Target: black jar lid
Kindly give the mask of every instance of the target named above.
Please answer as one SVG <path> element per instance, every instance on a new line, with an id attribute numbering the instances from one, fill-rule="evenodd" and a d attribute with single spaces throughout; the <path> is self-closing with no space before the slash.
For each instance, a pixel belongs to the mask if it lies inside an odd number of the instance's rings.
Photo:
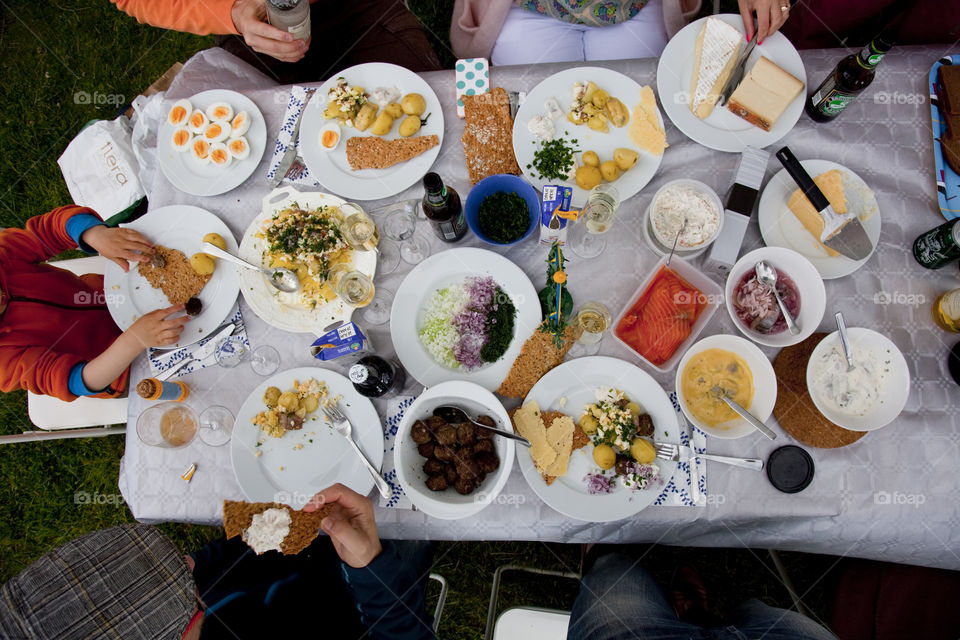
<path id="1" fill-rule="evenodd" d="M 775 450 L 769 455 L 766 468 L 768 478 L 775 488 L 785 493 L 797 493 L 806 488 L 812 480 L 814 475 L 814 463 L 808 452 L 796 445 L 786 445 Z"/>

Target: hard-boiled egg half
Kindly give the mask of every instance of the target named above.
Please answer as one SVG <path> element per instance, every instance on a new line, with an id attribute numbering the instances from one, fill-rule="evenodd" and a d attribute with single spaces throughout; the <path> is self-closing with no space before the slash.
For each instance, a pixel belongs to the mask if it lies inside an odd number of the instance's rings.
<path id="1" fill-rule="evenodd" d="M 221 142 L 225 140 L 229 137 L 231 129 L 230 125 L 227 121 L 219 120 L 218 121 L 210 122 L 204 130 L 203 136 L 209 143 Z"/>
<path id="2" fill-rule="evenodd" d="M 176 102 L 171 109 L 168 115 L 168 122 L 174 126 L 183 126 L 187 121 L 193 111 L 191 103 L 187 99 L 183 99 Z"/>
<path id="3" fill-rule="evenodd" d="M 220 167 L 228 167 L 232 161 L 232 156 L 226 145 L 222 142 L 218 142 L 211 145 L 209 155 L 211 164 Z"/>
<path id="4" fill-rule="evenodd" d="M 183 127 L 179 127 L 174 130 L 171 140 L 173 148 L 177 151 L 182 152 L 189 150 L 191 141 L 193 136 L 187 128 Z"/>
<path id="5" fill-rule="evenodd" d="M 191 149 L 192 157 L 201 164 L 207 164 L 210 160 L 210 156 L 211 144 L 201 137 L 193 138 Z"/>
<path id="6" fill-rule="evenodd" d="M 211 120 L 225 120 L 229 121 L 233 118 L 234 112 L 232 106 L 225 102 L 215 102 L 207 107 L 206 112 L 207 117 Z"/>
<path id="7" fill-rule="evenodd" d="M 246 111 L 241 111 L 232 118 L 231 125 L 232 130 L 230 136 L 232 138 L 236 138 L 245 135 L 249 130 L 251 123 L 249 115 Z"/>
<path id="8" fill-rule="evenodd" d="M 338 146 L 341 136 L 341 128 L 335 123 L 329 123 L 320 130 L 320 146 L 326 151 L 333 151 Z"/>
<path id="9" fill-rule="evenodd" d="M 233 158 L 239 161 L 247 158 L 250 153 L 250 148 L 247 139 L 242 136 L 228 140 L 227 147 Z"/>
<path id="10" fill-rule="evenodd" d="M 208 124 L 208 119 L 205 113 L 201 110 L 198 109 L 193 111 L 189 119 L 189 127 L 192 133 L 197 134 L 201 134 Z"/>

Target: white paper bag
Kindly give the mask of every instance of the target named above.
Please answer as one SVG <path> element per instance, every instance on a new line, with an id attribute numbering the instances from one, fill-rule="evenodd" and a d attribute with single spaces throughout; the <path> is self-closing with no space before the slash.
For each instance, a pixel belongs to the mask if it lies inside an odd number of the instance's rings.
<path id="1" fill-rule="evenodd" d="M 94 123 L 83 130 L 72 140 L 58 160 L 61 170 L 74 203 L 92 208 L 105 219 L 125 210 L 145 196 L 145 192 L 138 177 L 138 166 L 131 144 L 131 127 L 129 119 L 124 115 L 112 121 L 102 120 Z"/>

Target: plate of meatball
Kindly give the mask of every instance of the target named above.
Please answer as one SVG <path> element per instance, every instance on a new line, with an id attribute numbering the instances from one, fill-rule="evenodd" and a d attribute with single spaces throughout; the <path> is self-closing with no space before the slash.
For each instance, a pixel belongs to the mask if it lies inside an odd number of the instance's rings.
<path id="1" fill-rule="evenodd" d="M 498 429 L 512 431 L 512 425 L 506 410 L 493 394 L 477 384 L 463 381 L 450 381 L 433 386 L 420 395 L 406 411 L 398 429 L 395 451 L 396 468 L 399 482 L 405 493 L 419 510 L 439 519 L 460 519 L 474 515 L 496 499 L 508 478 L 514 458 L 514 442 L 478 427 L 470 422 L 450 423 L 432 413 L 437 406 L 453 404 L 460 407 L 474 420 Z"/>

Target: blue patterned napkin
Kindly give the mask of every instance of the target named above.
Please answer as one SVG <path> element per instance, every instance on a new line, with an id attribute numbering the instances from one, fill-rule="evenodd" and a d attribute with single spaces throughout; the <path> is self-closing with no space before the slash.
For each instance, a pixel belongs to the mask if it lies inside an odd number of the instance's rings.
<path id="1" fill-rule="evenodd" d="M 292 143 L 292 133 L 298 117 L 304 106 L 308 88 L 298 85 L 294 85 L 291 90 L 283 120 L 278 135 L 273 152 L 273 156 L 267 176 L 268 181 L 274 177 L 285 152 Z M 302 171 L 295 175 L 285 178 L 288 182 L 308 186 L 319 187 L 320 183 L 310 174 L 305 166 Z M 316 94 L 313 99 L 317 99 Z"/>
<path id="2" fill-rule="evenodd" d="M 663 491 L 653 504 L 665 506 L 706 506 L 706 466 L 704 458 L 694 458 L 688 461 L 681 461 L 677 463 L 677 471 L 665 487 Z M 706 433 L 694 425 L 690 425 L 686 418 L 683 414 L 678 403 L 676 392 L 669 395 L 670 400 L 678 414 L 678 419 L 680 426 L 680 444 L 690 446 L 696 454 L 706 454 Z M 695 504 L 691 492 L 692 482 L 691 465 L 695 465 L 699 473 L 700 501 Z"/>
<path id="3" fill-rule="evenodd" d="M 398 480 L 395 467 L 394 449 L 398 428 L 403 417 L 405 410 L 415 401 L 415 396 L 397 396 L 388 400 L 387 417 L 384 428 L 384 455 L 381 470 L 381 474 L 393 490 L 390 500 L 380 497 L 379 506 L 393 508 L 412 509 L 413 505 L 402 489 Z"/>
<path id="4" fill-rule="evenodd" d="M 148 353 L 150 363 L 151 375 L 155 376 L 169 369 L 184 360 L 192 357 L 193 352 L 208 342 L 211 338 L 207 338 L 196 343 L 174 350 L 163 350 L 150 348 Z M 228 319 L 222 324 L 233 323 L 237 326 L 232 335 L 241 339 L 246 348 L 250 350 L 250 344 L 246 332 L 242 316 L 238 304 L 235 304 L 233 310 Z M 215 354 L 202 361 L 195 361 L 180 369 L 172 378 L 177 378 L 197 370 L 217 365 Z"/>

